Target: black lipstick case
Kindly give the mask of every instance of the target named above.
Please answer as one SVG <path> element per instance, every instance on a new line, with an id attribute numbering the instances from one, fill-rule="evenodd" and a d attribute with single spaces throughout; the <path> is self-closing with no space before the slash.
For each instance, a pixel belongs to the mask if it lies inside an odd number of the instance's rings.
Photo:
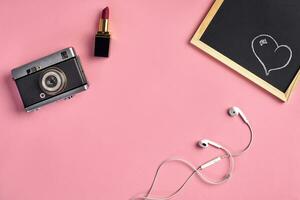
<path id="1" fill-rule="evenodd" d="M 110 34 L 107 32 L 97 32 L 95 39 L 95 45 L 94 52 L 94 56 L 101 57 L 109 57 L 109 53 L 110 39 Z"/>

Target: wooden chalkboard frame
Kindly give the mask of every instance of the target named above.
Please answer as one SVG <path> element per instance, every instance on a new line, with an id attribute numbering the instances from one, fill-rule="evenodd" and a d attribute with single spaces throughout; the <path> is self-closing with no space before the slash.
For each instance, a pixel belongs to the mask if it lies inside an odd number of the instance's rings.
<path id="1" fill-rule="evenodd" d="M 245 68 L 229 58 L 222 54 L 205 43 L 201 41 L 201 38 L 204 33 L 221 6 L 225 0 L 215 0 L 211 8 L 194 35 L 191 40 L 191 43 L 205 52 L 216 59 L 223 63 L 240 74 L 266 90 L 281 100 L 285 102 L 289 99 L 292 92 L 295 88 L 296 84 L 300 78 L 300 69 L 297 73 L 293 79 L 288 88 L 284 93 L 272 85 Z"/>

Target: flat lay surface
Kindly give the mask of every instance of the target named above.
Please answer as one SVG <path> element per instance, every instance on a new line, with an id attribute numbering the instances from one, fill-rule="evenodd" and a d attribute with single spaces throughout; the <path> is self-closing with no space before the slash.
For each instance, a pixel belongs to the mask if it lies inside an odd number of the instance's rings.
<path id="1" fill-rule="evenodd" d="M 66 200 L 127 199 L 148 189 L 156 169 L 160 162 L 172 156 L 179 156 L 189 160 L 196 165 L 204 162 L 221 152 L 212 149 L 204 150 L 198 149 L 195 144 L 199 139 L 208 138 L 220 143 L 233 151 L 242 148 L 248 141 L 248 129 L 238 118 L 229 118 L 226 112 L 227 108 L 234 105 L 243 109 L 253 127 L 255 133 L 253 144 L 248 152 L 235 159 L 235 168 L 232 178 L 226 184 L 215 186 L 204 184 L 195 176 L 175 199 L 237 199 L 249 200 L 256 199 L 278 199 L 299 200 L 300 164 L 299 150 L 300 130 L 299 124 L 300 116 L 300 87 L 296 88 L 288 102 L 284 103 L 191 45 L 189 41 L 213 2 L 209 0 L 148 1 L 144 0 L 63 1 L 51 0 L 39 1 L 1 0 L 0 5 L 0 23 L 1 27 L 0 52 L 0 200 Z M 15 84 L 11 78 L 11 69 L 69 46 L 73 46 L 80 58 L 90 85 L 88 90 L 77 95 L 72 99 L 51 104 L 34 113 L 25 113 Z M 109 58 L 93 57 L 94 40 L 101 11 L 107 5 L 110 9 L 110 26 L 111 38 Z M 174 190 L 191 171 L 182 165 L 170 164 L 163 169 L 154 192 L 164 194 Z M 217 177 L 222 176 L 226 166 L 226 161 L 205 171 L 208 176 Z"/>

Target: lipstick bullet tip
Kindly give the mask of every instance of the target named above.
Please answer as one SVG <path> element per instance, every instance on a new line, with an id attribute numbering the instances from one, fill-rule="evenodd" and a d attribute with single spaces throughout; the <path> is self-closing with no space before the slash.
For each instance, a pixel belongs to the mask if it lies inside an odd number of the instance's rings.
<path id="1" fill-rule="evenodd" d="M 102 14 L 102 19 L 109 19 L 109 7 L 107 7 L 103 9 Z"/>

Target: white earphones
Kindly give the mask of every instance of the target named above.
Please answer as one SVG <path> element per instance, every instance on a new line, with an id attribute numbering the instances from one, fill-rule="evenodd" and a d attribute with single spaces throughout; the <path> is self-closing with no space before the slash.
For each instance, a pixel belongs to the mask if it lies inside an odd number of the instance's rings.
<path id="1" fill-rule="evenodd" d="M 174 158 L 168 159 L 161 163 L 158 168 L 155 174 L 154 178 L 148 192 L 144 195 L 132 198 L 134 199 L 155 200 L 167 200 L 172 198 L 176 196 L 190 179 L 192 177 L 196 174 L 205 182 L 209 184 L 220 184 L 224 183 L 230 179 L 233 170 L 234 164 L 234 159 L 232 158 L 239 156 L 244 152 L 249 149 L 252 142 L 253 136 L 253 132 L 250 124 L 244 113 L 237 107 L 232 107 L 228 109 L 228 114 L 232 117 L 239 116 L 247 126 L 250 132 L 250 136 L 248 144 L 239 152 L 232 153 L 226 148 L 216 142 L 207 139 L 203 139 L 197 142 L 197 146 L 204 149 L 210 146 L 214 147 L 214 148 L 222 150 L 225 154 L 216 157 L 196 167 L 189 162 L 183 159 L 178 158 Z M 160 170 L 162 166 L 169 162 L 180 162 L 184 164 L 188 167 L 193 170 L 193 171 L 176 191 L 167 196 L 161 197 L 149 196 L 151 193 L 154 186 Z M 208 178 L 201 173 L 202 170 L 215 164 L 226 158 L 228 158 L 229 162 L 229 166 L 227 172 L 224 177 L 219 180 L 213 180 Z"/>

